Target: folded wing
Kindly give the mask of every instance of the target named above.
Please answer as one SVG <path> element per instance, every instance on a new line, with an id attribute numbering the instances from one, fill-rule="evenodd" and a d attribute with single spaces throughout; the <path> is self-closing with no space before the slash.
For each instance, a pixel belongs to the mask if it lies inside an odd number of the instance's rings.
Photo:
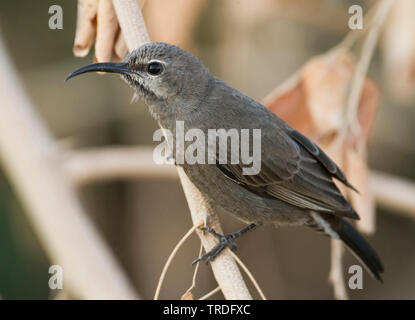
<path id="1" fill-rule="evenodd" d="M 336 178 L 350 188 L 354 189 L 347 180 L 342 172 L 334 162 L 316 145 L 297 131 L 288 126 L 284 128 L 279 128 L 272 138 L 262 137 L 261 147 L 261 171 L 256 175 L 244 175 L 242 164 L 217 164 L 218 168 L 229 178 L 249 190 L 264 197 L 278 199 L 297 207 L 318 212 L 323 212 L 355 219 L 360 219 L 356 213 L 337 188 L 332 179 Z"/>

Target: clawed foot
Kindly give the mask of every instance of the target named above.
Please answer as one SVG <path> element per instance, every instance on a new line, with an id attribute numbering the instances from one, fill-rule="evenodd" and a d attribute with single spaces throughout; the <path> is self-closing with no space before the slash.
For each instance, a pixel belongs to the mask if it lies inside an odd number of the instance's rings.
<path id="1" fill-rule="evenodd" d="M 236 238 L 240 235 L 240 232 L 236 232 L 229 234 L 224 235 L 217 233 L 214 229 L 210 228 L 201 228 L 201 230 L 208 232 L 215 236 L 219 241 L 211 250 L 205 253 L 198 258 L 192 262 L 192 265 L 204 260 L 209 261 L 213 261 L 227 246 L 233 251 L 237 250 L 237 246 L 235 242 Z"/>

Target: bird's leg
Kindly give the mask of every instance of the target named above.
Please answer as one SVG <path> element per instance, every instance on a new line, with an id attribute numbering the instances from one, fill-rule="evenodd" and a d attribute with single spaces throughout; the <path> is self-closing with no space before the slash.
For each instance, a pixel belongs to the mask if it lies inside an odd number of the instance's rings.
<path id="1" fill-rule="evenodd" d="M 218 244 L 217 244 L 209 251 L 205 253 L 191 263 L 193 265 L 203 260 L 212 261 L 227 247 L 234 251 L 237 249 L 237 244 L 236 246 L 235 240 L 247 232 L 261 225 L 261 223 L 253 223 L 238 231 L 229 234 L 223 235 L 218 233 L 212 228 L 205 227 L 200 229 L 210 233 L 219 240 Z"/>

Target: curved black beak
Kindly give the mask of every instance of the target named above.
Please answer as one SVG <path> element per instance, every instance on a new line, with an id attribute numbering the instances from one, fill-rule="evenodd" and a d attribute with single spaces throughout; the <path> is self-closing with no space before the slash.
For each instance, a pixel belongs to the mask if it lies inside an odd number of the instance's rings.
<path id="1" fill-rule="evenodd" d="M 129 74 L 132 72 L 129 68 L 128 63 L 120 62 L 122 63 L 116 63 L 109 62 L 105 63 L 98 63 L 87 65 L 76 70 L 69 75 L 65 80 L 68 80 L 74 77 L 84 73 L 93 72 L 105 72 L 114 73 L 125 74 Z"/>

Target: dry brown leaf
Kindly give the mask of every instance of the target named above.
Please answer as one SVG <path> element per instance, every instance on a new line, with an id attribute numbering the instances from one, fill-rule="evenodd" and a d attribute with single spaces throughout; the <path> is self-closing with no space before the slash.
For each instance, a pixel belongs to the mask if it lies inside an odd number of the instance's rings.
<path id="1" fill-rule="evenodd" d="M 299 81 L 292 87 L 282 92 L 277 92 L 276 94 L 272 94 L 264 100 L 264 104 L 275 113 L 277 114 L 289 124 L 296 127 L 297 129 L 305 134 L 312 132 L 313 125 L 312 122 L 311 115 L 307 106 L 307 99 L 302 81 Z"/>
<path id="2" fill-rule="evenodd" d="M 347 166 L 345 170 L 349 180 L 353 182 L 354 187 L 359 190 L 359 194 L 348 190 L 349 198 L 353 204 L 355 210 L 361 215 L 361 219 L 357 223 L 360 230 L 371 235 L 375 230 L 375 208 L 373 196 L 369 184 L 369 171 L 367 170 L 366 155 L 366 148 L 361 142 L 356 149 L 350 147 L 345 153 L 346 160 L 345 162 Z"/>
<path id="3" fill-rule="evenodd" d="M 106 62 L 111 60 L 112 53 L 115 42 L 115 38 L 117 34 L 119 28 L 117 19 L 116 14 L 114 8 L 112 4 L 112 0 L 99 0 L 98 6 L 97 17 L 97 34 L 95 42 L 95 49 L 94 62 Z"/>
<path id="4" fill-rule="evenodd" d="M 345 154 L 345 150 L 347 149 L 345 140 L 341 136 L 337 135 L 334 137 L 328 137 L 325 139 L 320 138 L 320 140 L 316 140 L 319 144 L 319 145 L 327 154 L 338 166 L 344 170 L 346 163 Z M 338 180 L 334 178 L 334 182 L 344 196 L 348 194 L 348 190 L 346 186 Z M 351 181 L 348 175 L 346 174 L 347 178 Z M 352 181 L 352 185 L 354 185 Z"/>
<path id="5" fill-rule="evenodd" d="M 378 90 L 371 80 L 366 79 L 362 89 L 358 110 L 358 119 L 361 129 L 358 135 L 351 132 L 345 124 L 345 107 L 354 71 L 354 62 L 345 52 L 335 51 L 328 54 L 311 59 L 301 70 L 295 80 L 284 86 L 282 91 L 279 87 L 264 102 L 269 108 L 292 126 L 315 141 L 343 170 L 351 183 L 359 190 L 360 194 L 349 192 L 342 185 L 337 184 L 343 193 L 349 195 L 349 199 L 361 218 L 358 224 L 362 231 L 369 232 L 374 231 L 374 206 L 368 184 L 368 171 L 366 161 L 366 146 L 369 140 L 379 96 Z"/>
<path id="6" fill-rule="evenodd" d="M 83 57 L 87 55 L 91 46 L 95 42 L 94 62 L 106 62 L 111 60 L 116 61 L 122 61 L 127 53 L 127 46 L 123 35 L 120 29 L 115 11 L 113 5 L 112 0 L 78 0 L 77 26 L 73 50 L 74 55 L 78 57 Z M 140 7 L 144 1 L 140 0 Z"/>
<path id="7" fill-rule="evenodd" d="M 95 39 L 96 27 L 96 18 L 98 7 L 98 0 L 78 0 L 77 15 L 77 21 L 73 52 L 76 57 L 84 57 L 88 54 L 89 50 L 93 43 Z"/>
<path id="8" fill-rule="evenodd" d="M 186 292 L 186 293 L 182 295 L 181 300 L 194 300 L 193 294 L 190 291 Z"/>
<path id="9" fill-rule="evenodd" d="M 363 85 L 361 96 L 359 102 L 358 115 L 358 119 L 361 131 L 361 135 L 364 141 L 368 144 L 370 140 L 375 118 L 380 95 L 379 91 L 374 82 L 367 78 Z"/>
<path id="10" fill-rule="evenodd" d="M 126 55 L 128 51 L 127 45 L 125 41 L 124 37 L 121 31 L 121 29 L 119 29 L 116 42 L 113 49 L 112 60 L 116 62 L 122 61 Z"/>
<path id="11" fill-rule="evenodd" d="M 307 106 L 312 118 L 313 128 L 313 133 L 318 136 L 327 134 L 328 132 L 337 131 L 342 127 L 344 119 L 344 107 L 353 71 L 353 65 L 349 56 L 340 52 L 321 57 L 317 57 L 305 65 L 302 72 L 302 80 L 307 98 Z"/>

